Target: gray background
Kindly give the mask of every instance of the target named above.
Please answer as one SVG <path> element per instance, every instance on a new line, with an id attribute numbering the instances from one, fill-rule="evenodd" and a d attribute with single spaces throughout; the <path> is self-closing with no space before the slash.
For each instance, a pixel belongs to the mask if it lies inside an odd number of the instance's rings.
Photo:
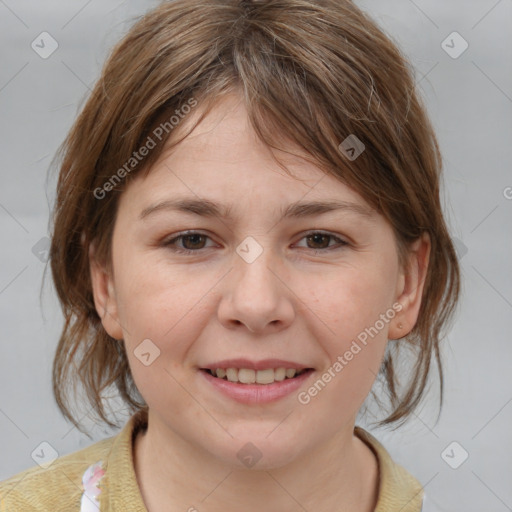
<path id="1" fill-rule="evenodd" d="M 445 342 L 446 400 L 440 420 L 436 425 L 436 386 L 424 407 L 399 431 L 372 430 L 394 457 L 421 481 L 430 499 L 441 511 L 512 511 L 512 381 L 511 377 L 512 329 L 512 166 L 512 0 L 379 0 L 365 0 L 356 2 L 370 13 L 410 58 L 417 72 L 417 80 L 437 131 L 445 161 L 445 213 L 460 256 L 464 282 L 462 300 L 454 326 Z M 0 0 L 0 145 L 1 149 L 0 224 L 0 413 L 0 480 L 36 464 L 31 455 L 45 440 L 62 456 L 116 432 L 90 423 L 93 442 L 62 419 L 53 399 L 51 388 L 51 364 L 62 320 L 49 273 L 41 302 L 40 295 L 49 212 L 54 197 L 55 177 L 47 178 L 49 163 L 75 118 L 89 89 L 98 77 L 107 52 L 129 27 L 131 18 L 156 5 L 157 1 L 127 0 L 82 0 L 54 1 Z M 43 30 L 49 32 L 60 46 L 48 59 L 42 59 L 30 46 Z M 463 40 L 448 36 L 456 30 L 470 47 L 455 59 L 444 50 L 459 53 Z M 463 460 L 464 451 L 470 455 L 457 469 L 452 469 Z"/>

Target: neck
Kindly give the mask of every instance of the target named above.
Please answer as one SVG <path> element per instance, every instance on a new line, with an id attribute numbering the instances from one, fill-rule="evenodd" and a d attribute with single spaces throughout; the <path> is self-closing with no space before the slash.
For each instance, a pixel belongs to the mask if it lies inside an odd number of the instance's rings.
<path id="1" fill-rule="evenodd" d="M 134 466 L 140 490 L 148 512 L 162 512 L 172 510 L 220 512 L 239 509 L 251 512 L 260 512 L 263 505 L 266 510 L 278 510 L 284 512 L 308 511 L 373 512 L 377 500 L 378 488 L 378 467 L 376 457 L 368 446 L 353 434 L 354 424 L 350 425 L 312 452 L 303 453 L 285 466 L 266 470 L 242 469 L 224 464 L 207 452 L 185 440 L 149 414 L 147 431 L 138 433 L 134 445 Z"/>

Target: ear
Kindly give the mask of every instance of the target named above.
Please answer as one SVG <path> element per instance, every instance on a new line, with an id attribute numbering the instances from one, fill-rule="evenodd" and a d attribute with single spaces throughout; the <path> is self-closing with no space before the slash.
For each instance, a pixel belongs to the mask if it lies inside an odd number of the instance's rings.
<path id="1" fill-rule="evenodd" d="M 118 306 L 115 293 L 114 281 L 113 277 L 108 269 L 96 259 L 94 246 L 92 242 L 89 248 L 89 265 L 95 306 L 98 314 L 107 333 L 113 338 L 118 340 L 122 340 L 124 336 L 118 316 Z"/>
<path id="2" fill-rule="evenodd" d="M 416 323 L 420 309 L 423 290 L 428 267 L 431 247 L 431 243 L 429 235 L 425 232 L 422 236 L 415 241 L 410 247 L 410 251 L 406 268 L 401 269 L 397 284 L 396 297 L 395 301 L 401 304 L 402 308 L 396 315 L 390 325 L 388 336 L 389 339 L 400 339 L 409 333 L 414 327 Z M 401 328 L 397 327 L 401 324 Z"/>

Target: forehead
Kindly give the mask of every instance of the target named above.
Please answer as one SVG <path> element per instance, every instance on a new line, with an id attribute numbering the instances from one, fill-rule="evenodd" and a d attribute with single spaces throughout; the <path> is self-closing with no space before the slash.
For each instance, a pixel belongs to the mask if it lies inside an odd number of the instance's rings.
<path id="1" fill-rule="evenodd" d="M 260 210 L 299 202 L 303 197 L 309 202 L 319 201 L 342 202 L 359 205 L 360 213 L 370 213 L 371 208 L 358 193 L 320 167 L 300 148 L 291 145 L 280 150 L 270 148 L 258 138 L 250 123 L 245 105 L 237 95 L 229 95 L 218 102 L 200 123 L 189 133 L 190 128 L 195 124 L 201 112 L 199 107 L 184 118 L 171 137 L 159 158 L 146 175 L 137 175 L 122 196 L 128 196 L 132 205 L 136 204 L 143 217 L 158 203 L 184 201 L 209 204 L 201 209 L 208 210 L 217 216 L 227 217 L 237 209 L 236 205 L 247 206 L 251 201 L 260 200 Z M 168 145 L 183 132 L 188 135 L 176 145 Z M 274 157 L 278 158 L 287 170 L 282 169 Z M 298 214 L 299 206 L 292 213 Z M 223 203 L 218 208 L 214 203 Z M 126 202 L 128 197 L 121 198 Z"/>

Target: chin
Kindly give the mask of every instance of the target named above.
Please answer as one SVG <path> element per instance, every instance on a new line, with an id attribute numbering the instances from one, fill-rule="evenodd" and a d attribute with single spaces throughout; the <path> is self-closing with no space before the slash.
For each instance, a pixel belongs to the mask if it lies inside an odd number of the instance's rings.
<path id="1" fill-rule="evenodd" d="M 244 470 L 259 471 L 278 469 L 291 463 L 300 456 L 299 450 L 296 443 L 290 442 L 286 443 L 277 436 L 272 441 L 267 437 L 269 433 L 260 431 L 259 436 L 249 436 L 246 434 L 239 437 L 236 436 L 227 443 L 229 445 L 213 450 L 209 450 L 219 461 L 238 470 Z"/>

